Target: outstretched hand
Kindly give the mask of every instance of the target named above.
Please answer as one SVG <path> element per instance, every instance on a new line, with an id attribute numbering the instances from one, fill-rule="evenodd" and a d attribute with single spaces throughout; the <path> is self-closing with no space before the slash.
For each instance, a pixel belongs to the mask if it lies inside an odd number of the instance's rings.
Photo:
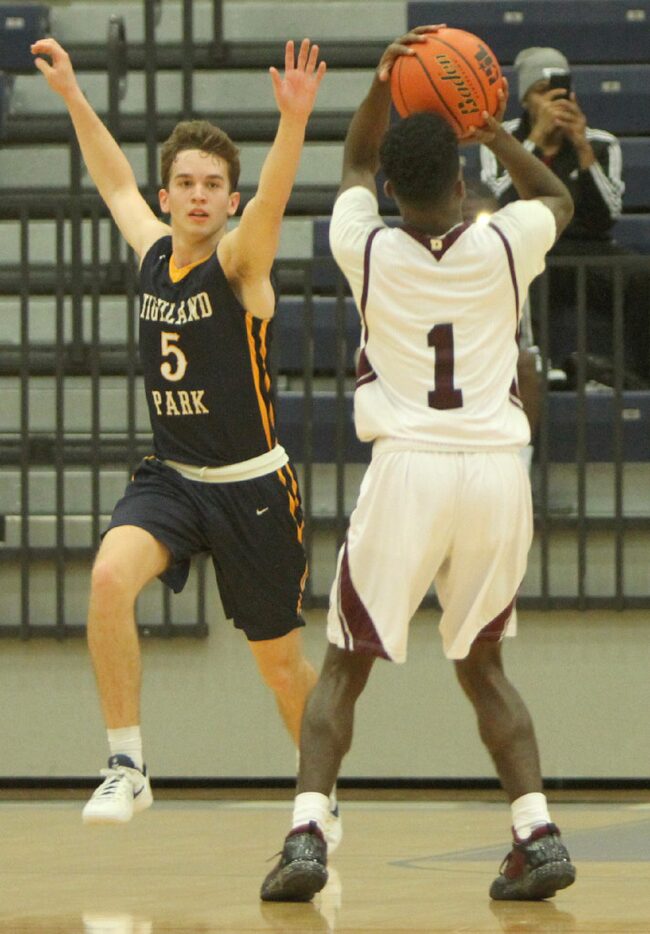
<path id="1" fill-rule="evenodd" d="M 323 60 L 317 65 L 319 45 L 311 45 L 310 40 L 305 38 L 301 43 L 296 63 L 293 40 L 289 40 L 285 47 L 285 69 L 283 77 L 274 66 L 269 69 L 272 78 L 274 94 L 278 108 L 283 115 L 307 118 L 312 111 L 320 83 L 326 71 L 326 64 Z"/>
<path id="2" fill-rule="evenodd" d="M 46 55 L 50 59 L 51 65 L 43 58 L 35 57 L 35 65 L 45 78 L 50 88 L 64 98 L 77 89 L 78 85 L 74 71 L 68 54 L 65 50 L 55 39 L 50 37 L 37 40 L 31 46 L 31 52 L 36 56 Z"/>
<path id="3" fill-rule="evenodd" d="M 394 40 L 385 50 L 377 67 L 377 75 L 380 81 L 384 82 L 388 80 L 395 61 L 402 55 L 415 55 L 416 52 L 412 45 L 426 42 L 426 35 L 444 28 L 446 24 L 416 26 L 410 32 Z"/>

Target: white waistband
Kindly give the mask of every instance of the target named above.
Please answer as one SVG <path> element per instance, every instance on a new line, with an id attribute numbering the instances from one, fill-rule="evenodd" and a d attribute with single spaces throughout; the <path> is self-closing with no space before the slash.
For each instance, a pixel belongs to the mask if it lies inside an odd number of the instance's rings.
<path id="1" fill-rule="evenodd" d="M 167 465 L 189 480 L 208 483 L 227 483 L 238 482 L 256 478 L 275 472 L 287 463 L 289 458 L 284 448 L 277 443 L 273 449 L 263 454 L 245 461 L 218 467 L 200 467 L 168 460 L 162 461 Z"/>
<path id="2" fill-rule="evenodd" d="M 524 445 L 506 445 L 488 446 L 484 445 L 472 447 L 469 443 L 458 447 L 420 440 L 413 440 L 388 437 L 382 437 L 373 442 L 373 453 L 378 455 L 385 452 L 393 451 L 428 452 L 432 453 L 471 454 L 479 453 L 486 454 L 518 453 Z"/>

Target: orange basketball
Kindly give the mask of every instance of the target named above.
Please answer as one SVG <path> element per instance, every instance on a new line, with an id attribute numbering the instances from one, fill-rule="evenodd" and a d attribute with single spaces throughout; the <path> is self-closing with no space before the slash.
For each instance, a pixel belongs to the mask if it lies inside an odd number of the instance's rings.
<path id="1" fill-rule="evenodd" d="M 420 110 L 438 113 L 450 122 L 459 138 L 465 138 L 470 127 L 483 125 L 483 110 L 494 116 L 498 106 L 497 92 L 503 85 L 501 68 L 495 56 L 485 42 L 469 32 L 452 28 L 443 28 L 426 36 L 426 43 L 413 44 L 416 55 L 403 55 L 396 60 L 391 73 L 391 94 L 394 105 L 402 118 Z"/>

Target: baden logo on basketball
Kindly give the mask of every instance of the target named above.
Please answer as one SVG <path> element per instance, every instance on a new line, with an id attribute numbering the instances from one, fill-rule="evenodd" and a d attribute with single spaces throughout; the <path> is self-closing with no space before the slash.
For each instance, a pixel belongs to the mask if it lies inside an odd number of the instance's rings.
<path id="1" fill-rule="evenodd" d="M 459 138 L 467 137 L 470 127 L 483 125 L 483 111 L 494 114 L 498 107 L 498 90 L 503 87 L 502 73 L 497 58 L 483 40 L 463 30 L 445 27 L 426 35 L 426 42 L 414 45 L 415 55 L 398 57 L 391 74 L 391 95 L 398 113 L 403 117 L 419 111 L 436 112 L 450 122 Z"/>

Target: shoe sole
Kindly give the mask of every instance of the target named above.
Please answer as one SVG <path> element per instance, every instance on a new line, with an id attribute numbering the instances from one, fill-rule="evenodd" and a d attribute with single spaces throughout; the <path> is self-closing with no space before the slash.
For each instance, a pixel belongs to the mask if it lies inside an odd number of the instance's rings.
<path id="1" fill-rule="evenodd" d="M 511 882 L 502 883 L 500 879 L 495 880 L 490 889 L 490 897 L 495 900 L 541 900 L 552 897 L 557 891 L 568 887 L 575 882 L 576 870 L 571 864 L 563 863 L 548 863 L 531 871 L 524 882 Z"/>
<path id="2" fill-rule="evenodd" d="M 328 877 L 327 869 L 318 862 L 296 860 L 279 870 L 269 885 L 262 888 L 261 897 L 262 901 L 276 901 L 307 902 L 326 885 Z"/>
<path id="3" fill-rule="evenodd" d="M 82 815 L 82 822 L 87 825 L 119 825 L 129 823 L 132 817 L 122 818 L 109 817 L 97 815 Z"/>
<path id="4" fill-rule="evenodd" d="M 99 813 L 95 814 L 82 811 L 82 823 L 90 825 L 108 825 L 125 824 L 129 822 L 135 814 L 147 809 L 153 804 L 153 797 L 150 791 L 148 793 L 146 791 L 134 798 L 132 815 L 125 818 L 114 817 Z"/>

